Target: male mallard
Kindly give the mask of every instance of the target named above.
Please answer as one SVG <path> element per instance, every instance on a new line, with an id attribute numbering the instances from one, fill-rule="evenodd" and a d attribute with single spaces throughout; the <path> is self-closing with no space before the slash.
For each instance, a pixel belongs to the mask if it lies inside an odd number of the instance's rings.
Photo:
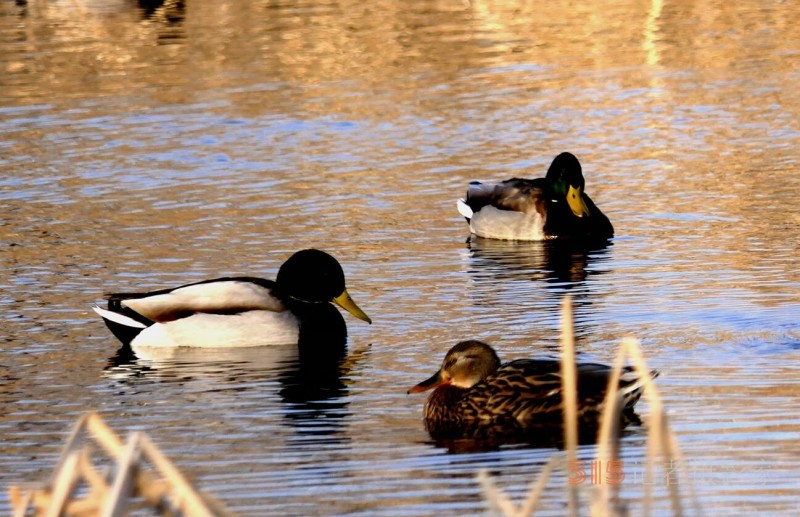
<path id="1" fill-rule="evenodd" d="M 344 273 L 336 259 L 324 252 L 314 249 L 306 249 L 295 253 L 281 266 L 275 281 L 252 277 L 226 277 L 194 283 L 175 288 L 143 293 L 112 294 L 108 296 L 108 309 L 93 307 L 117 338 L 132 346 L 205 347 L 238 347 L 297 343 L 304 317 L 314 318 L 320 303 L 334 302 L 358 318 L 371 323 L 370 319 L 353 301 L 346 290 Z"/>
<path id="2" fill-rule="evenodd" d="M 519 359 L 502 365 L 494 349 L 481 341 L 471 340 L 458 343 L 446 355 L 439 371 L 431 377 L 411 388 L 408 393 L 416 393 L 435 388 L 425 404 L 424 415 L 427 428 L 434 438 L 467 437 L 483 429 L 492 428 L 508 435 L 521 435 L 533 429 L 560 425 L 562 421 L 562 386 L 560 361 L 554 360 Z M 578 363 L 577 368 L 577 397 L 579 422 L 589 426 L 596 425 L 603 403 L 612 367 L 594 363 Z M 654 369 L 648 379 L 638 378 L 629 366 L 623 370 L 619 385 L 625 411 L 630 412 L 641 395 L 644 384 L 659 374 Z"/>
<path id="3" fill-rule="evenodd" d="M 558 155 L 551 164 L 544 178 L 532 179 L 513 178 L 497 184 L 485 184 L 475 181 L 470 183 L 465 200 L 457 200 L 458 211 L 468 220 L 471 232 L 481 237 L 510 240 L 582 239 L 595 242 L 613 237 L 613 228 L 609 220 L 595 205 L 584 191 L 585 182 L 579 160 L 572 153 L 565 152 Z"/>

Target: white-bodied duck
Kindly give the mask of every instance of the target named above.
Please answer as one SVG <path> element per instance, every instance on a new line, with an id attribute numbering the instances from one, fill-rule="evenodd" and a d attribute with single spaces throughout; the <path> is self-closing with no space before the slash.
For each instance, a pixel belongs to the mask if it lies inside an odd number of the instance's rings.
<path id="1" fill-rule="evenodd" d="M 559 239 L 581 240 L 594 243 L 612 238 L 614 231 L 609 220 L 584 192 L 585 182 L 579 160 L 572 153 L 564 152 L 555 157 L 544 178 L 530 179 L 513 178 L 496 184 L 486 184 L 475 181 L 470 183 L 465 199 L 457 200 L 458 211 L 468 220 L 471 232 L 480 237 L 498 239 L 536 241 Z"/>
<path id="2" fill-rule="evenodd" d="M 251 277 L 228 277 L 198 282 L 174 288 L 142 293 L 118 293 L 108 295 L 108 309 L 93 307 L 117 338 L 133 347 L 241 347 L 297 343 L 304 315 L 313 315 L 319 304 L 334 302 L 356 317 L 371 324 L 371 320 L 352 300 L 346 289 L 344 272 L 336 259 L 321 250 L 307 249 L 295 253 L 280 267 L 276 280 Z"/>

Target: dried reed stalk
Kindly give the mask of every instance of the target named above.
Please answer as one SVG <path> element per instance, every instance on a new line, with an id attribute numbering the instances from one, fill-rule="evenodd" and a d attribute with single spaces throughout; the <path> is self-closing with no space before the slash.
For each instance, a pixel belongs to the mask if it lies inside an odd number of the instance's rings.
<path id="1" fill-rule="evenodd" d="M 144 433 L 133 433 L 124 446 L 121 440 L 96 413 L 89 413 L 80 418 L 71 431 L 49 483 L 45 489 L 23 491 L 18 487 L 12 486 L 9 491 L 15 517 L 24 517 L 32 507 L 36 514 L 57 517 L 62 515 L 71 517 L 97 515 L 112 517 L 127 515 L 128 503 L 133 495 L 141 497 L 151 506 L 163 515 L 179 514 L 206 517 L 232 514 L 220 503 L 197 492 L 185 478 Z M 105 479 L 92 465 L 89 448 L 83 445 L 85 436 L 90 433 L 117 465 L 117 473 L 112 486 L 108 486 Z M 88 497 L 77 500 L 71 499 L 80 481 L 85 481 L 90 490 Z M 151 472 L 144 468 L 146 459 L 165 480 L 159 479 Z"/>
<path id="2" fill-rule="evenodd" d="M 487 469 L 480 469 L 477 475 L 478 481 L 483 491 L 484 499 L 488 504 L 490 513 L 494 515 L 502 515 L 506 517 L 516 517 L 519 513 L 516 507 L 504 490 L 498 487 L 495 481 L 488 473 Z"/>
<path id="3" fill-rule="evenodd" d="M 68 455 L 63 464 L 63 468 L 57 472 L 53 488 L 49 506 L 44 514 L 47 517 L 58 517 L 62 515 L 73 491 L 80 480 L 79 475 L 78 468 L 79 457 L 78 453 L 73 451 Z"/>
<path id="4" fill-rule="evenodd" d="M 498 487 L 496 483 L 485 468 L 478 472 L 477 478 L 483 490 L 484 498 L 489 504 L 489 512 L 509 517 L 526 517 L 534 514 L 537 508 L 543 492 L 550 478 L 553 469 L 559 462 L 558 455 L 552 455 L 544 465 L 539 475 L 532 483 L 528 491 L 528 495 L 522 505 L 518 508 L 502 489 Z"/>
<path id="5" fill-rule="evenodd" d="M 652 375 L 645 362 L 637 340 L 627 337 L 621 344 L 615 357 L 604 403 L 597 443 L 597 457 L 601 465 L 618 460 L 620 425 L 623 409 L 623 398 L 618 389 L 622 369 L 626 356 L 630 358 L 637 376 L 643 379 L 650 379 Z M 644 490 L 641 515 L 650 515 L 652 504 L 652 487 L 657 456 L 661 457 L 665 472 L 674 461 L 683 466 L 684 459 L 675 434 L 670 427 L 665 407 L 652 379 L 643 384 L 644 395 L 651 406 L 647 423 L 647 452 L 645 469 Z M 571 299 L 566 296 L 562 308 L 562 383 L 563 387 L 565 448 L 568 463 L 577 460 L 577 404 L 574 343 Z M 555 463 L 555 454 L 530 489 L 524 505 L 519 510 L 485 470 L 480 472 L 478 478 L 492 509 L 507 516 L 527 516 L 533 514 Z M 603 483 L 592 503 L 591 516 L 610 516 L 625 515 L 626 511 L 619 499 L 619 484 Z M 670 501 L 673 515 L 680 516 L 684 515 L 678 482 L 668 484 Z M 577 485 L 569 485 L 569 513 L 576 516 L 578 508 Z M 695 515 L 701 515 L 702 511 L 690 480 L 685 480 L 684 486 L 688 487 Z"/>
<path id="6" fill-rule="evenodd" d="M 538 506 L 539 501 L 550 477 L 552 471 L 558 462 L 558 455 L 552 455 L 548 460 L 536 480 L 529 490 L 526 500 L 520 510 L 519 515 L 526 517 L 534 514 Z"/>
<path id="7" fill-rule="evenodd" d="M 656 459 L 656 452 L 661 454 L 663 472 L 669 472 L 677 460 L 679 466 L 683 465 L 683 457 L 678 446 L 677 439 L 669 425 L 668 418 L 661 397 L 653 382 L 648 382 L 643 389 L 651 408 L 648 420 L 648 458 L 646 469 L 645 481 L 652 481 L 652 473 Z M 623 344 L 633 363 L 637 375 L 649 375 L 649 371 L 637 340 L 633 339 L 624 339 Z M 673 515 L 682 516 L 683 510 L 679 487 L 679 480 L 676 476 L 675 482 L 667 483 Z M 643 507 L 644 515 L 649 515 L 652 494 L 648 483 L 645 489 L 646 493 Z M 695 511 L 700 509 L 691 483 L 685 480 L 691 494 Z"/>
<path id="8" fill-rule="evenodd" d="M 577 381 L 573 329 L 572 299 L 568 294 L 563 300 L 561 312 L 561 335 L 562 357 L 561 363 L 563 408 L 565 442 L 567 465 L 574 465 L 577 461 L 578 426 L 577 421 Z M 577 516 L 578 506 L 578 484 L 568 483 L 568 512 L 570 516 Z"/>
<path id="9" fill-rule="evenodd" d="M 625 347 L 620 347 L 615 358 L 607 387 L 597 444 L 597 458 L 601 465 L 608 465 L 612 461 L 617 461 L 619 457 L 619 446 L 620 424 L 623 408 L 623 398 L 618 389 L 622 367 L 624 363 L 625 355 Z M 593 501 L 590 513 L 597 516 L 618 515 L 623 513 L 619 500 L 619 483 L 601 483 L 600 488 Z"/>
<path id="10" fill-rule="evenodd" d="M 141 438 L 141 433 L 131 433 L 125 446 L 119 453 L 117 457 L 117 474 L 114 480 L 109 496 L 106 500 L 102 512 L 102 517 L 121 517 L 127 514 L 129 500 L 133 494 L 137 470 L 137 466 L 141 458 L 140 444 Z"/>

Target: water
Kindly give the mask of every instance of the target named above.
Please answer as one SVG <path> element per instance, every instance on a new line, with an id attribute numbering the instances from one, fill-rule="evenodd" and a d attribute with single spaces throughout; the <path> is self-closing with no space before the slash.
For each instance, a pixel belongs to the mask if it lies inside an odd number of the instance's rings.
<path id="1" fill-rule="evenodd" d="M 474 474 L 485 466 L 518 498 L 554 451 L 521 446 L 455 454 L 430 442 L 421 423 L 422 397 L 405 395 L 406 389 L 430 375 L 456 340 L 478 337 L 494 344 L 504 359 L 558 354 L 558 305 L 566 292 L 575 297 L 578 352 L 583 359 L 609 361 L 623 336 L 639 337 L 650 366 L 662 370 L 658 383 L 706 513 L 795 515 L 800 503 L 799 305 L 800 161 L 800 10 L 788 2 L 607 2 L 600 6 L 569 3 L 457 2 L 174 2 L 144 10 L 133 2 L 3 2 L 0 6 L 0 187 L 2 358 L 0 362 L 0 512 L 8 513 L 7 486 L 47 479 L 71 424 L 87 410 L 97 410 L 120 434 L 143 429 L 196 483 L 241 514 L 459 515 L 484 509 Z M 344 265 L 351 294 L 375 321 L 371 327 L 347 315 L 350 355 L 341 374 L 307 390 L 285 350 L 183 354 L 151 361 L 118 356 L 118 344 L 89 309 L 105 292 L 166 287 L 220 275 L 255 274 L 270 277 L 292 251 L 311 246 L 330 250 Z M 553 156 L 568 149 L 582 160 L 589 193 L 615 224 L 616 238 L 609 248 L 585 255 L 552 255 L 540 245 L 467 240 L 467 229 L 454 206 L 469 180 L 542 175 Z M 635 509 L 642 489 L 643 430 L 631 429 L 622 442 L 627 475 L 622 491 Z M 563 474 L 557 475 L 543 497 L 545 514 L 563 514 Z M 666 477 L 657 479 L 658 511 L 667 511 Z"/>

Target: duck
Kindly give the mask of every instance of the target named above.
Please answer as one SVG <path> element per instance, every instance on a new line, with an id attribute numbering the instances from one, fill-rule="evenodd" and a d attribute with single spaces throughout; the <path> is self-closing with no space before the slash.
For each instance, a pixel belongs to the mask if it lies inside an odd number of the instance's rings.
<path id="1" fill-rule="evenodd" d="M 560 428 L 562 421 L 562 386 L 560 361 L 553 359 L 519 359 L 502 364 L 495 350 L 485 342 L 474 340 L 460 341 L 447 352 L 440 368 L 434 375 L 409 389 L 407 393 L 418 393 L 433 389 L 424 407 L 424 421 L 429 432 L 435 439 L 450 439 L 472 437 L 520 436 L 535 430 Z M 581 362 L 576 365 L 578 418 L 582 428 L 596 428 L 601 413 L 612 368 L 604 364 Z M 639 378 L 630 366 L 622 370 L 618 389 L 623 397 L 623 415 L 633 416 L 633 407 L 641 396 L 644 385 L 659 375 L 658 370 L 651 370 L 649 378 Z"/>
<path id="2" fill-rule="evenodd" d="M 580 162 L 572 153 L 564 152 L 554 158 L 544 178 L 531 179 L 513 178 L 494 184 L 487 184 L 476 181 L 470 182 L 465 199 L 457 200 L 458 212 L 467 219 L 471 233 L 484 238 L 508 240 L 538 241 L 567 239 L 592 243 L 606 241 L 615 235 L 612 224 L 585 192 L 585 183 Z"/>
<path id="3" fill-rule="evenodd" d="M 121 342 L 135 349 L 146 347 L 179 347 L 224 348 L 297 344 L 307 330 L 320 331 L 316 316 L 325 305 L 336 304 L 357 318 L 371 324 L 372 320 L 353 300 L 346 289 L 344 272 L 338 261 L 328 253 L 315 249 L 303 249 L 291 255 L 280 267 L 275 280 L 245 276 L 222 277 L 188 284 L 177 287 L 141 293 L 116 293 L 107 295 L 107 310 L 96 305 L 92 308 Z"/>

